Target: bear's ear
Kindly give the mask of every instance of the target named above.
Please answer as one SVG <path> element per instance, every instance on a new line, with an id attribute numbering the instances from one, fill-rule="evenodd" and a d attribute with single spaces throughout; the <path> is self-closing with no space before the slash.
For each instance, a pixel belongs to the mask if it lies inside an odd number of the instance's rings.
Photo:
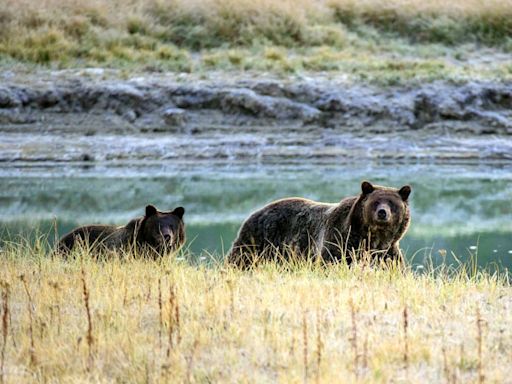
<path id="1" fill-rule="evenodd" d="M 374 191 L 374 187 L 373 186 L 370 182 L 366 181 L 363 181 L 361 185 L 361 187 L 363 195 L 366 195 L 371 193 Z"/>
<path id="2" fill-rule="evenodd" d="M 185 212 L 185 209 L 182 207 L 176 207 L 171 213 L 177 216 L 178 216 L 181 220 Z"/>
<path id="3" fill-rule="evenodd" d="M 408 185 L 406 185 L 402 187 L 398 192 L 401 197 L 403 201 L 407 201 L 408 198 L 411 192 L 411 187 Z"/>
<path id="4" fill-rule="evenodd" d="M 157 208 L 155 206 L 151 205 L 147 205 L 145 209 L 145 216 L 148 217 L 152 216 L 157 214 Z"/>

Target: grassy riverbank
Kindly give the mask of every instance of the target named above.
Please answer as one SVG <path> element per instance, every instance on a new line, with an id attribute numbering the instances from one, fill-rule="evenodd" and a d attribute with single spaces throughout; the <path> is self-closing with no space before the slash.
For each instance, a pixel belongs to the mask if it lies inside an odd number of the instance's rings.
<path id="1" fill-rule="evenodd" d="M 371 269 L 361 264 L 349 269 L 343 266 L 298 265 L 284 269 L 271 264 L 250 272 L 242 272 L 220 265 L 194 266 L 184 261 L 155 262 L 142 260 L 94 262 L 86 257 L 78 262 L 47 258 L 38 247 L 15 244 L 4 247 L 0 263 L 2 336 L 0 345 L 4 383 L 41 381 L 77 382 L 81 381 L 178 382 L 401 382 L 505 382 L 512 358 L 511 289 L 505 278 L 459 267 L 455 272 L 441 269 L 417 275 L 410 271 Z"/>
<path id="2" fill-rule="evenodd" d="M 512 72 L 509 57 L 512 47 L 512 4 L 510 0 L 496 0 L 483 3 L 478 1 L 424 2 L 417 0 L 388 2 L 339 0 L 321 1 L 269 1 L 223 0 L 189 1 L 135 0 L 128 2 L 114 0 L 60 1 L 50 0 L 38 2 L 6 0 L 0 12 L 0 57 L 5 66 L 28 65 L 60 68 L 94 66 L 155 71 L 168 70 L 200 73 L 214 70 L 295 73 L 324 71 L 344 74 L 350 78 L 388 83 L 412 80 L 483 78 L 511 78 Z"/>

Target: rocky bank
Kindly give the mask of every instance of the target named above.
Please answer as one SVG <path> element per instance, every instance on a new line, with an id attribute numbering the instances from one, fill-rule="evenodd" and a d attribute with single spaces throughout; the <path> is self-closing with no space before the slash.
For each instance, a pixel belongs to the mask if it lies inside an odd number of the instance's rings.
<path id="1" fill-rule="evenodd" d="M 19 138 L 28 135 L 70 135 L 88 137 L 106 135 L 141 135 L 149 138 L 158 136 L 177 139 L 169 141 L 168 146 L 176 145 L 176 153 L 166 151 L 169 157 L 187 156 L 187 144 L 195 149 L 197 156 L 208 154 L 204 149 L 213 145 L 230 147 L 229 151 L 212 152 L 210 156 L 250 156 L 256 146 L 274 146 L 273 154 L 279 153 L 279 140 L 288 141 L 288 147 L 297 147 L 297 153 L 307 152 L 316 156 L 340 155 L 328 147 L 355 144 L 363 153 L 365 140 L 406 140 L 409 146 L 417 146 L 417 140 L 435 141 L 443 138 L 467 141 L 471 137 L 480 143 L 476 153 L 489 148 L 489 142 L 506 146 L 492 153 L 494 157 L 512 159 L 508 152 L 512 145 L 512 83 L 473 82 L 460 84 L 441 82 L 418 85 L 383 87 L 351 84 L 341 79 L 330 79 L 325 77 L 282 79 L 276 78 L 224 77 L 203 79 L 198 77 L 152 74 L 124 77 L 96 69 L 69 72 L 60 71 L 26 75 L 3 73 L 0 77 L 0 134 L 6 139 L 0 149 L 0 160 L 31 160 L 24 150 L 8 150 Z M 88 151 L 77 151 L 71 157 L 53 158 L 63 160 L 87 159 Z M 90 155 L 91 159 L 103 156 L 99 151 Z M 285 155 L 294 156 L 294 151 L 288 152 L 282 142 Z M 202 140 L 204 145 L 196 148 Z"/>

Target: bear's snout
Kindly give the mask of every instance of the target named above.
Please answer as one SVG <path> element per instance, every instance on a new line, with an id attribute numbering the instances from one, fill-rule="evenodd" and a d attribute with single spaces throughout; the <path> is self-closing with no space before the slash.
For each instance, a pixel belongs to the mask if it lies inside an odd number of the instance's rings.
<path id="1" fill-rule="evenodd" d="M 160 233 L 156 240 L 159 246 L 162 247 L 169 247 L 173 244 L 174 238 L 173 233 L 171 229 L 167 227 L 160 229 Z"/>
<path id="2" fill-rule="evenodd" d="M 174 240 L 174 237 L 172 231 L 165 231 L 165 232 L 161 234 L 160 241 L 161 245 L 166 247 L 171 246 Z"/>
<path id="3" fill-rule="evenodd" d="M 391 216 L 390 208 L 386 205 L 385 204 L 381 204 L 377 207 L 376 214 L 376 219 L 377 221 L 382 223 L 386 223 L 390 220 Z"/>

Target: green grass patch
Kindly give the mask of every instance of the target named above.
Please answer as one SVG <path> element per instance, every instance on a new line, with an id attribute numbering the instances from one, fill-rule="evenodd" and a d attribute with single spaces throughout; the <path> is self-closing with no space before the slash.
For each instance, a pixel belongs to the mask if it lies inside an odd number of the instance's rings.
<path id="1" fill-rule="evenodd" d="M 509 71 L 500 63 L 481 68 L 468 61 L 467 69 L 455 62 L 466 60 L 468 51 L 487 49 L 506 54 L 512 52 L 512 4 L 508 1 L 493 0 L 485 5 L 475 1 L 431 4 L 415 0 L 405 3 L 396 0 L 386 3 L 371 1 L 331 0 L 327 2 L 296 1 L 270 2 L 263 0 L 210 0 L 199 2 L 148 0 L 136 0 L 128 5 L 114 0 L 90 0 L 78 3 L 70 1 L 58 2 L 53 0 L 28 6 L 23 2 L 8 1 L 0 12 L 0 61 L 4 63 L 13 61 L 49 67 L 73 67 L 94 66 L 198 72 L 211 70 L 268 71 L 285 74 L 305 71 L 343 73 L 357 80 L 364 79 L 378 82 L 441 79 L 467 76 L 507 78 Z"/>

